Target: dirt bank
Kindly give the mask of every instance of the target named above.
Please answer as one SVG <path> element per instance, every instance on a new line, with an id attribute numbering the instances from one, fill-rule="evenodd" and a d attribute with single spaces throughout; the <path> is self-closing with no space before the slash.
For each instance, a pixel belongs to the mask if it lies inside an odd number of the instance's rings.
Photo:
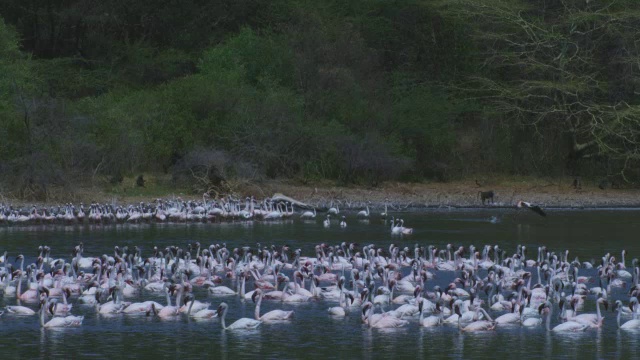
<path id="1" fill-rule="evenodd" d="M 386 200 L 394 210 L 409 208 L 466 207 L 481 207 L 482 204 L 478 196 L 479 191 L 494 191 L 495 206 L 507 207 L 512 206 L 519 200 L 523 200 L 538 204 L 543 207 L 596 208 L 611 207 L 640 207 L 640 189 L 601 189 L 594 183 L 583 183 L 581 190 L 573 188 L 570 179 L 551 180 L 530 178 L 517 179 L 509 178 L 497 180 L 482 180 L 480 186 L 473 180 L 442 183 L 385 183 L 375 187 L 362 187 L 340 186 L 327 182 L 302 185 L 298 182 L 281 180 L 276 181 L 235 183 L 232 188 L 237 197 L 252 196 L 260 199 L 279 193 L 320 208 L 331 206 L 332 202 L 346 209 L 360 209 L 369 204 L 376 209 L 383 209 Z M 138 188 L 132 180 L 130 184 L 125 181 L 121 187 L 117 189 L 97 186 L 77 188 L 72 192 L 58 196 L 47 205 L 55 205 L 67 202 L 88 204 L 93 201 L 123 204 L 135 204 L 141 202 L 149 202 L 157 198 L 180 197 L 184 199 L 203 199 L 190 191 L 171 188 L 165 183 L 150 176 L 145 188 Z M 30 205 L 30 202 L 25 202 L 9 197 L 3 197 L 1 202 L 17 205 Z"/>
<path id="2" fill-rule="evenodd" d="M 272 188 L 271 192 L 279 192 L 304 202 L 321 207 L 328 206 L 332 200 L 348 208 L 361 208 L 370 201 L 373 206 L 382 208 L 386 198 L 395 208 L 453 207 L 482 207 L 478 192 L 491 190 L 495 193 L 494 206 L 514 206 L 518 200 L 528 201 L 546 207 L 592 208 L 615 207 L 640 207 L 640 191 L 636 189 L 600 189 L 596 186 L 584 186 L 580 189 L 575 189 L 569 184 L 561 184 L 550 182 L 534 182 L 528 181 L 517 184 L 513 182 L 497 183 L 490 186 L 477 186 L 474 181 L 462 182 L 416 184 L 390 183 L 374 188 L 362 188 L 319 186 L 301 186 L 281 184 L 280 188 Z"/>

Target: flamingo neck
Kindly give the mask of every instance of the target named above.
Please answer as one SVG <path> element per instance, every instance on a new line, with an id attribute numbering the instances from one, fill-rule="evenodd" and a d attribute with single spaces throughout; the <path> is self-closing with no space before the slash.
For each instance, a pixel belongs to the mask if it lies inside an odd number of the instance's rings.
<path id="1" fill-rule="evenodd" d="M 45 303 L 41 308 L 40 311 L 40 326 L 43 327 L 44 327 L 45 323 L 45 316 L 46 300 Z"/>
<path id="2" fill-rule="evenodd" d="M 226 330 L 227 329 L 225 320 L 227 312 L 227 308 L 226 306 L 223 310 L 221 322 L 222 328 Z"/>
<path id="3" fill-rule="evenodd" d="M 254 316 L 256 320 L 260 320 L 260 308 L 262 300 L 263 295 L 264 294 L 260 293 L 258 299 L 255 310 Z"/>
<path id="4" fill-rule="evenodd" d="M 20 275 L 18 279 L 18 283 L 16 291 L 16 295 L 19 300 L 22 294 L 21 293 L 22 278 L 23 276 L 21 272 Z"/>
<path id="5" fill-rule="evenodd" d="M 368 323 L 369 327 L 372 327 L 373 313 L 373 305 L 369 308 L 368 315 Z"/>
<path id="6" fill-rule="evenodd" d="M 189 306 L 187 313 L 187 317 L 190 316 L 192 308 L 195 302 L 195 298 L 194 300 L 191 300 L 191 304 Z"/>

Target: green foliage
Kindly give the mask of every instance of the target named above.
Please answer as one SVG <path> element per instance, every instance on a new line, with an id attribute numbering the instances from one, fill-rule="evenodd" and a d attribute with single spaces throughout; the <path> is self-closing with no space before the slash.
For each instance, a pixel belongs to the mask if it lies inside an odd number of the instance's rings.
<path id="1" fill-rule="evenodd" d="M 294 0 L 256 1 L 243 0 L 162 2 L 148 0 L 127 4 L 121 1 L 33 3 L 28 10 L 19 0 L 8 0 L 0 24 L 0 169 L 5 183 L 16 184 L 21 195 L 46 198 L 50 185 L 63 186 L 70 179 L 134 175 L 146 171 L 174 172 L 189 161 L 224 157 L 225 176 L 282 177 L 374 185 L 387 179 L 447 179 L 483 172 L 548 175 L 579 172 L 636 176 L 640 141 L 638 47 L 640 4 L 631 0 L 622 0 L 607 4 L 575 0 L 556 2 L 489 0 L 382 1 L 372 0 L 326 1 Z"/>
<path id="2" fill-rule="evenodd" d="M 243 28 L 239 34 L 226 41 L 224 45 L 215 47 L 205 51 L 199 66 L 202 73 L 211 75 L 230 71 L 237 72 L 248 85 L 258 86 L 264 82 L 273 82 L 285 86 L 291 86 L 293 82 L 293 74 L 291 70 L 293 66 L 293 53 L 291 48 L 287 46 L 284 38 L 268 34 L 260 36 L 249 28 Z"/>
<path id="3" fill-rule="evenodd" d="M 19 50 L 19 44 L 18 35 L 12 27 L 6 24 L 4 20 L 0 17 L 0 152 L 1 162 L 6 162 L 21 156 L 29 140 L 26 127 L 26 115 L 30 109 L 29 96 L 38 90 L 39 85 L 36 77 L 32 75 L 32 61 Z"/>

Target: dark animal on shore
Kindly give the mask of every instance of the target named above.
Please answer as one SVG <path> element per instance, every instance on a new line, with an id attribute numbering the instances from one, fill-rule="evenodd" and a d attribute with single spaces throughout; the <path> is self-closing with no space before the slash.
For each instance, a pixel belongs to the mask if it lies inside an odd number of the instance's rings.
<path id="1" fill-rule="evenodd" d="M 619 189 L 620 187 L 618 183 L 613 180 L 612 180 L 605 178 L 600 181 L 598 187 L 602 190 L 604 190 L 608 188 Z"/>
<path id="2" fill-rule="evenodd" d="M 491 191 L 480 191 L 478 192 L 478 196 L 481 200 L 483 205 L 485 205 L 485 200 L 490 201 L 491 204 L 495 203 L 494 202 L 494 191 L 490 190 Z"/>
<path id="3" fill-rule="evenodd" d="M 531 210 L 544 217 L 546 217 L 546 213 L 537 205 L 534 205 L 528 202 L 522 201 L 518 201 L 517 205 L 515 206 L 518 208 L 527 208 Z"/>
<path id="4" fill-rule="evenodd" d="M 145 187 L 144 183 L 145 185 L 146 179 L 145 181 L 142 174 L 138 176 L 136 180 L 136 185 L 139 187 Z"/>
<path id="5" fill-rule="evenodd" d="M 573 188 L 579 190 L 581 189 L 581 179 L 578 175 L 578 177 L 575 177 L 572 184 Z"/>

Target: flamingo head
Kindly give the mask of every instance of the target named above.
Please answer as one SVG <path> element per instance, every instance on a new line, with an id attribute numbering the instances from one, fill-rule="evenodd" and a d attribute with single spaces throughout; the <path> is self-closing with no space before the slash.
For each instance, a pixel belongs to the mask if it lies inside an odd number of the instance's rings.
<path id="1" fill-rule="evenodd" d="M 183 303 L 185 304 L 191 301 L 191 302 L 195 301 L 195 298 L 193 294 L 191 293 L 187 293 L 183 298 Z"/>
<path id="2" fill-rule="evenodd" d="M 223 314 L 224 309 L 228 308 L 227 307 L 227 304 L 223 302 L 224 303 L 221 303 L 217 309 L 217 315 L 220 316 Z"/>
<path id="3" fill-rule="evenodd" d="M 370 302 L 368 302 L 364 304 L 362 308 L 362 315 L 365 316 L 367 311 L 374 305 Z"/>
<path id="4" fill-rule="evenodd" d="M 260 289 L 256 289 L 252 295 L 252 300 L 255 304 L 256 302 L 256 297 L 257 299 L 260 295 L 261 297 L 262 291 Z"/>

